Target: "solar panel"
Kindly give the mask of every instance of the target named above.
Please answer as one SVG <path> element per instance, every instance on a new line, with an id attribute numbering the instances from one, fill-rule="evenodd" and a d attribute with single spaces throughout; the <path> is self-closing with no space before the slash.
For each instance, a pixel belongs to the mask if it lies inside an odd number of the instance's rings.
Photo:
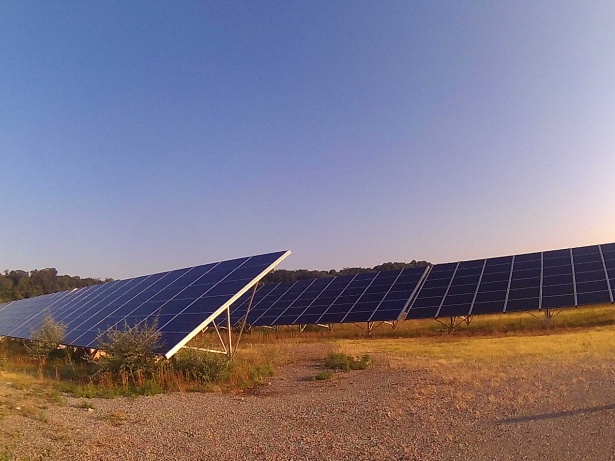
<path id="1" fill-rule="evenodd" d="M 611 294 L 611 301 L 615 296 L 615 243 L 610 243 L 612 244 L 599 245 L 601 253 L 603 257 L 604 264 L 608 275 L 607 280 Z"/>
<path id="2" fill-rule="evenodd" d="M 427 272 L 429 268 L 421 267 L 334 277 L 305 280 L 263 286 L 256 292 L 247 317 L 247 323 L 253 326 L 295 325 L 392 321 L 400 319 Z M 246 315 L 251 296 L 247 293 L 237 304 L 231 314 L 234 322 L 238 322 Z"/>
<path id="3" fill-rule="evenodd" d="M 47 315 L 66 326 L 65 343 L 69 345 L 97 348 L 101 334 L 111 328 L 122 328 L 125 322 L 130 326 L 152 324 L 157 320 L 162 336 L 163 347 L 160 352 L 170 357 L 278 264 L 289 255 L 289 250 L 214 263 L 113 282 L 16 301 L 0 307 L 0 335 L 29 339 L 40 326 Z"/>
<path id="4" fill-rule="evenodd" d="M 407 319 L 435 318 L 452 281 L 458 267 L 459 263 L 446 263 L 433 266 L 425 282 L 408 310 Z"/>
<path id="5" fill-rule="evenodd" d="M 110 328 L 149 324 L 157 318 L 164 344 L 161 352 L 170 357 L 200 331 L 229 307 L 233 323 L 237 323 L 244 318 L 252 326 L 297 325 L 388 321 L 398 320 L 406 313 L 408 319 L 435 318 L 559 308 L 613 302 L 615 297 L 615 243 L 435 265 L 430 268 L 416 268 L 307 280 L 263 286 L 254 293 L 248 290 L 288 255 L 288 251 L 242 258 L 145 276 L 0 304 L 0 335 L 29 339 L 47 315 L 66 325 L 66 344 L 97 348 L 102 333 Z"/>
<path id="6" fill-rule="evenodd" d="M 407 319 L 450 317 L 559 308 L 614 302 L 615 270 L 615 243 L 492 258 L 487 259 L 435 265 L 408 310 Z"/>
<path id="7" fill-rule="evenodd" d="M 507 256 L 487 259 L 474 301 L 470 313 L 474 315 L 495 312 L 503 312 L 506 304 L 508 290 L 511 282 L 511 276 L 513 264 L 513 256 Z"/>
<path id="8" fill-rule="evenodd" d="M 436 315 L 440 317 L 466 316 L 470 314 L 472 307 L 485 265 L 486 260 L 473 260 L 460 262 L 453 276 L 449 287 Z"/>
<path id="9" fill-rule="evenodd" d="M 543 252 L 542 257 L 543 260 L 541 302 L 541 308 L 544 309 L 562 307 L 571 307 L 576 305 L 576 295 L 572 263 L 572 249 L 566 249 L 564 250 L 556 250 Z"/>
<path id="10" fill-rule="evenodd" d="M 531 253 L 513 256 L 514 259 L 507 299 L 505 306 L 504 312 L 509 312 L 535 310 L 540 309 L 542 267 L 542 253 Z"/>
<path id="11" fill-rule="evenodd" d="M 572 253 L 577 299 L 577 305 L 586 305 L 613 302 L 604 258 L 601 249 L 599 245 L 585 247 L 573 248 Z"/>

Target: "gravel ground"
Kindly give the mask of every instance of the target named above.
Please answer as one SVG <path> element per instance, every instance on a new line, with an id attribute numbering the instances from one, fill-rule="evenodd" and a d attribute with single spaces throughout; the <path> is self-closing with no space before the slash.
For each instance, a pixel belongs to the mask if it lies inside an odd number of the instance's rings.
<path id="1" fill-rule="evenodd" d="M 269 382 L 249 393 L 233 395 L 223 394 L 176 393 L 149 397 L 88 400 L 94 408 L 79 408 L 82 399 L 69 399 L 66 406 L 49 405 L 42 415 L 10 412 L 0 420 L 0 441 L 14 459 L 119 460 L 422 460 L 615 460 L 615 367 L 612 363 L 590 362 L 525 366 L 521 369 L 495 368 L 455 369 L 456 364 L 445 364 L 429 369 L 387 365 L 387 357 L 376 357 L 377 366 L 372 369 L 339 374 L 331 380 L 311 381 L 330 345 L 297 345 L 296 362 L 281 369 Z M 18 390 L 0 382 L 0 392 L 5 398 Z"/>

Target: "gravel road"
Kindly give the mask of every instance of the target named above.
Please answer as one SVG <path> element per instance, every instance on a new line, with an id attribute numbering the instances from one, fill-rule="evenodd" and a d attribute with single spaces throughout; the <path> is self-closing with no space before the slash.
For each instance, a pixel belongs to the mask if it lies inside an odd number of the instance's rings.
<path id="1" fill-rule="evenodd" d="M 386 357 L 376 357 L 377 365 L 372 369 L 341 374 L 327 381 L 312 381 L 329 345 L 297 345 L 296 362 L 281 369 L 268 383 L 249 393 L 232 395 L 224 394 L 176 393 L 149 397 L 89 400 L 94 409 L 80 408 L 81 399 L 70 399 L 67 406 L 51 406 L 45 410 L 45 419 L 11 413 L 0 420 L 0 440 L 15 459 L 48 457 L 59 460 L 356 460 L 615 460 L 615 366 L 609 362 L 531 364 L 517 370 L 504 368 L 456 370 L 454 362 L 431 368 L 390 366 Z M 5 396 L 12 390 L 3 382 L 0 390 Z"/>

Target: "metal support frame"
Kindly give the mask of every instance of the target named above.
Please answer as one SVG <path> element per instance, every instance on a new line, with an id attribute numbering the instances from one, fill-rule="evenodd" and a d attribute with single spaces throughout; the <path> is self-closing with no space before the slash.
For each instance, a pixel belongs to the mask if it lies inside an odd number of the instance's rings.
<path id="1" fill-rule="evenodd" d="M 544 309 L 544 318 L 543 322 L 545 326 L 550 326 L 553 319 L 557 315 L 562 312 L 562 309 Z"/>
<path id="2" fill-rule="evenodd" d="M 379 326 L 382 322 L 377 325 L 375 323 L 376 322 L 369 322 L 368 320 L 366 328 L 366 333 L 369 337 L 372 334 L 373 330 L 376 326 Z"/>
<path id="3" fill-rule="evenodd" d="M 390 325 L 391 325 L 392 329 L 395 330 L 399 323 L 399 320 L 395 320 L 393 321 L 384 321 L 383 323 Z"/>
<path id="4" fill-rule="evenodd" d="M 327 329 L 330 333 L 333 329 L 333 324 L 329 323 L 330 324 L 322 324 L 316 323 L 318 324 L 302 324 L 298 325 L 300 333 L 302 333 L 306 330 L 309 325 L 311 325 Z"/>
<path id="5" fill-rule="evenodd" d="M 242 320 L 235 344 L 233 344 L 233 336 L 234 326 L 231 320 L 231 311 L 229 305 L 221 315 L 226 314 L 226 326 L 220 326 L 214 321 L 210 324 L 216 333 L 221 347 L 221 349 L 213 349 L 188 346 L 184 346 L 184 348 L 208 352 L 224 354 L 230 360 L 232 360 L 238 349 L 243 332 L 246 328 L 248 315 L 258 286 L 258 284 L 255 284 L 248 306 L 246 313 Z M 225 342 L 220 331 L 221 328 L 226 328 L 227 332 L 227 338 Z"/>
<path id="6" fill-rule="evenodd" d="M 473 318 L 473 315 L 469 315 L 467 316 L 453 316 L 449 317 L 449 321 L 445 322 L 437 318 L 435 320 L 442 325 L 447 328 L 448 332 L 450 333 L 454 332 L 457 327 L 463 323 L 470 324 Z"/>
<path id="7" fill-rule="evenodd" d="M 572 276 L 572 282 L 574 297 L 575 307 L 578 306 L 578 296 L 577 289 L 576 276 L 574 259 L 573 250 L 571 247 L 569 251 L 570 255 L 571 262 Z"/>
<path id="8" fill-rule="evenodd" d="M 378 327 L 383 324 L 390 324 L 395 323 L 396 326 L 397 322 L 397 321 L 392 322 L 384 321 L 369 321 L 364 325 L 359 323 L 353 322 L 353 325 L 365 331 L 366 336 L 371 336 L 372 332 Z"/>
<path id="9" fill-rule="evenodd" d="M 561 313 L 563 309 L 544 308 L 546 309 L 541 309 L 541 311 L 538 311 L 543 313 L 543 315 L 538 315 L 531 311 L 527 312 L 532 316 L 536 318 L 543 318 L 543 322 L 545 325 L 549 325 L 552 321 L 552 319 L 560 313 Z"/>

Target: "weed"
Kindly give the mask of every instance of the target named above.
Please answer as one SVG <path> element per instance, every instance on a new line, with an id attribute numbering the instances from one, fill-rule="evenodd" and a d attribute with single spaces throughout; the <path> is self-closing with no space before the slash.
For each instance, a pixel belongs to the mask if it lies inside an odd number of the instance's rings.
<path id="1" fill-rule="evenodd" d="M 312 377 L 313 382 L 314 381 L 319 381 L 332 379 L 335 375 L 336 374 L 330 371 L 326 370 L 319 373 Z"/>
<path id="2" fill-rule="evenodd" d="M 232 388 L 248 389 L 262 383 L 264 379 L 274 374 L 276 364 L 281 360 L 283 356 L 278 349 L 266 348 L 266 349 L 261 348 L 257 349 L 247 350 L 242 351 L 235 357 L 230 366 L 228 381 L 225 382 Z"/>
<path id="3" fill-rule="evenodd" d="M 172 370 L 180 374 L 187 381 L 195 381 L 199 383 L 213 383 L 222 381 L 228 378 L 229 373 L 231 366 L 229 361 L 223 355 L 212 353 L 206 353 L 188 349 L 189 350 L 183 350 L 178 353 L 171 359 L 170 363 Z"/>
<path id="4" fill-rule="evenodd" d="M 45 414 L 43 410 L 40 410 L 36 416 L 36 420 L 37 418 L 39 421 L 47 423 L 48 421 L 47 415 Z"/>
<path id="5" fill-rule="evenodd" d="M 74 405 L 78 408 L 90 410 L 90 409 L 94 409 L 95 407 L 91 401 L 86 400 L 82 400 L 76 405 Z"/>
<path id="6" fill-rule="evenodd" d="M 373 366 L 373 361 L 369 355 L 365 354 L 359 359 L 344 353 L 330 353 L 325 359 L 324 366 L 329 369 L 346 371 L 355 370 L 362 370 Z"/>
<path id="7" fill-rule="evenodd" d="M 112 413 L 108 413 L 100 416 L 99 419 L 109 422 L 112 425 L 116 427 L 122 425 L 128 420 L 128 416 L 125 412 L 117 411 Z"/>
<path id="8" fill-rule="evenodd" d="M 54 404 L 58 406 L 65 406 L 66 404 L 66 398 L 56 389 L 51 388 L 46 390 L 44 396 L 49 402 Z"/>

